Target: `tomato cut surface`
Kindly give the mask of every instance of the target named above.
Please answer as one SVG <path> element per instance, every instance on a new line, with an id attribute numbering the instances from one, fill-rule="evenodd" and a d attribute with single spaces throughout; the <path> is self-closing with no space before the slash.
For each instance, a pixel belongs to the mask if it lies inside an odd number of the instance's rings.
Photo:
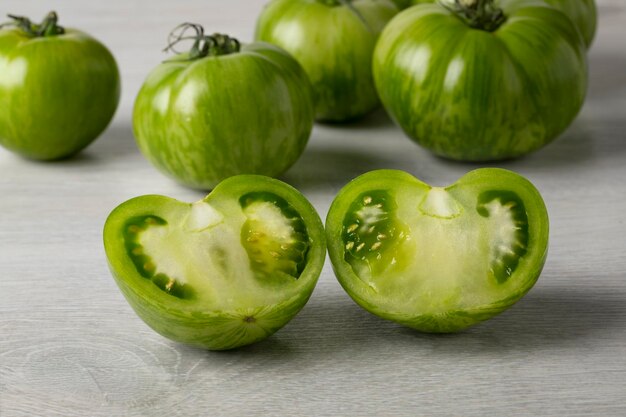
<path id="1" fill-rule="evenodd" d="M 326 228 L 330 255 L 338 280 L 355 301 L 374 314 L 427 332 L 449 332 L 463 329 L 495 315 L 519 300 L 536 282 L 546 258 L 548 238 L 548 216 L 540 193 L 526 180 L 513 172 L 497 169 L 480 169 L 467 175 L 448 188 L 432 187 L 401 171 L 376 171 L 363 175 L 346 186 L 335 199 L 328 215 Z"/>
<path id="2" fill-rule="evenodd" d="M 240 176 L 224 181 L 208 197 L 194 204 L 183 203 L 163 196 L 143 196 L 125 202 L 112 212 L 105 226 L 104 237 L 108 259 L 117 282 L 130 304 L 144 321 L 158 332 L 174 340 L 211 349 L 227 349 L 248 344 L 267 337 L 288 322 L 306 303 L 320 274 L 324 259 L 325 247 L 321 222 L 315 211 L 297 191 L 279 181 L 257 176 Z"/>
<path id="3" fill-rule="evenodd" d="M 242 229 L 242 244 L 245 248 L 251 261 L 251 267 L 256 276 L 263 281 L 265 280 L 280 279 L 288 281 L 292 279 L 297 279 L 306 265 L 306 255 L 309 248 L 307 231 L 304 222 L 298 213 L 283 199 L 278 196 L 268 193 L 252 193 L 245 196 L 240 199 L 247 220 Z"/>

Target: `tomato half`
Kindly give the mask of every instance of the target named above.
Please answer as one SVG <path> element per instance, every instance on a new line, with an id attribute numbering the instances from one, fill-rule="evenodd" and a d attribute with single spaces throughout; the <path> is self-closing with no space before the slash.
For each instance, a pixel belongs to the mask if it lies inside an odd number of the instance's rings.
<path id="1" fill-rule="evenodd" d="M 213 350 L 231 349 L 264 339 L 285 325 L 305 305 L 315 286 L 323 266 L 326 250 L 322 223 L 314 209 L 300 193 L 282 182 L 261 176 L 236 176 L 223 181 L 205 199 L 193 204 L 184 203 L 167 197 L 152 195 L 134 198 L 118 206 L 110 215 L 104 227 L 104 244 L 110 267 L 117 284 L 133 309 L 149 326 L 162 335 L 176 341 Z"/>
<path id="2" fill-rule="evenodd" d="M 327 121 L 343 121 L 359 117 L 375 109 L 379 103 L 372 76 L 371 63 L 375 43 L 382 29 L 398 10 L 390 0 L 273 0 L 264 9 L 257 22 L 256 39 L 278 45 L 293 55 L 305 69 L 313 85 L 316 98 L 316 119 Z"/>
<path id="3" fill-rule="evenodd" d="M 382 33 L 374 54 L 374 73 L 377 87 L 384 106 L 409 137 L 438 155 L 458 160 L 487 161 L 518 157 L 537 150 L 553 140 L 569 126 L 583 105 L 587 87 L 587 70 L 586 51 L 582 37 L 571 21 L 563 13 L 544 5 L 530 5 L 523 2 L 501 2 L 502 8 L 486 0 L 478 10 L 464 6 L 454 11 L 437 4 L 428 4 L 409 8 L 392 20 Z"/>
<path id="4" fill-rule="evenodd" d="M 524 2 L 528 4 L 544 2 L 566 14 L 580 30 L 585 40 L 587 47 L 590 47 L 595 36 L 597 25 L 597 8 L 595 0 L 513 0 L 515 1 Z M 434 3 L 441 0 L 396 0 L 397 2 L 406 3 L 411 3 L 414 5 L 426 3 Z M 503 3 L 514 1 L 512 0 L 497 0 Z M 455 0 L 443 0 L 450 3 Z"/>
<path id="5" fill-rule="evenodd" d="M 234 39 L 224 35 L 205 36 L 201 26 L 187 24 L 181 29 L 195 31 L 196 40 L 191 52 L 181 54 L 161 64 L 149 75 L 136 99 L 133 118 L 135 137 L 140 150 L 158 169 L 180 182 L 191 187 L 209 189 L 227 177 L 242 174 L 257 174 L 275 177 L 286 171 L 300 156 L 304 150 L 313 127 L 314 113 L 312 89 L 304 70 L 289 54 L 275 46 L 262 42 L 242 45 Z"/>
<path id="6" fill-rule="evenodd" d="M 65 29 L 57 24 L 57 15 L 52 11 L 40 25 L 33 24 L 27 18 L 12 16 L 14 21 L 0 28 L 0 145 L 27 158 L 42 160 L 53 160 L 71 156 L 86 147 L 102 133 L 112 119 L 118 104 L 120 95 L 120 76 L 115 59 L 104 45 L 87 34 L 74 29 Z"/>
<path id="7" fill-rule="evenodd" d="M 499 169 L 479 169 L 468 174 L 452 185 L 444 188 L 430 186 L 402 171 L 374 171 L 357 178 L 342 189 L 332 204 L 325 224 L 330 257 L 338 280 L 354 301 L 373 314 L 425 332 L 452 332 L 461 330 L 494 316 L 514 304 L 528 292 L 538 279 L 547 255 L 549 226 L 546 208 L 540 194 L 530 182 L 515 173 Z"/>

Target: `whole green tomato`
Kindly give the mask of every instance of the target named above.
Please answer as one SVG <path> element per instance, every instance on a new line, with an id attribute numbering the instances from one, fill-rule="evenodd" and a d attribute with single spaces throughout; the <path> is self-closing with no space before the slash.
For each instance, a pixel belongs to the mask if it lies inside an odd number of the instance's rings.
<path id="1" fill-rule="evenodd" d="M 313 85 L 316 99 L 316 116 L 318 120 L 340 122 L 360 117 L 376 108 L 379 103 L 372 76 L 371 63 L 375 43 L 382 29 L 398 10 L 390 0 L 273 0 L 264 9 L 257 22 L 256 39 L 275 44 L 285 49 L 297 59 L 306 71 Z"/>
<path id="2" fill-rule="evenodd" d="M 539 149 L 553 140 L 569 126 L 583 105 L 587 87 L 587 72 L 586 50 L 581 34 L 564 14 L 544 5 L 529 5 L 523 1 L 501 1 L 499 7 L 491 0 L 466 0 L 466 6 L 458 2 L 456 10 L 436 4 L 423 5 L 410 8 L 399 15 L 385 28 L 376 47 L 373 64 L 376 85 L 384 106 L 392 117 L 413 140 L 437 154 L 452 159 L 470 161 L 490 161 L 518 157 Z"/>
<path id="3" fill-rule="evenodd" d="M 184 24 L 172 40 L 172 46 L 193 30 L 194 45 L 189 53 L 182 53 L 159 65 L 147 78 L 136 99 L 133 118 L 135 137 L 140 150 L 158 169 L 187 186 L 203 189 L 210 189 L 227 177 L 242 174 L 260 174 L 274 177 L 283 173 L 300 157 L 308 141 L 314 122 L 313 92 L 305 72 L 289 54 L 277 47 L 266 43 L 241 44 L 234 39 L 224 35 L 206 36 L 200 25 Z"/>
<path id="4" fill-rule="evenodd" d="M 9 15 L 14 21 L 0 26 L 0 145 L 27 158 L 42 160 L 54 160 L 71 156 L 86 147 L 102 133 L 112 119 L 118 104 L 120 95 L 120 79 L 116 61 L 107 48 L 95 39 L 80 31 L 59 26 L 56 13 L 50 12 L 41 24 L 33 24 L 28 18 Z"/>
<path id="5" fill-rule="evenodd" d="M 515 0 L 527 3 L 527 4 L 544 2 L 561 11 L 567 15 L 572 20 L 582 33 L 588 48 L 590 47 L 595 36 L 597 25 L 597 8 L 595 0 Z M 447 3 L 451 3 L 456 0 L 409 0 L 413 5 L 438 2 Z M 501 1 L 508 1 L 506 0 L 498 0 Z M 401 2 L 403 0 L 396 0 Z"/>
<path id="6" fill-rule="evenodd" d="M 375 171 L 365 174 L 351 182 L 340 191 L 331 206 L 326 223 L 328 250 L 338 280 L 347 293 L 362 307 L 374 314 L 424 332 L 453 332 L 461 330 L 497 315 L 521 299 L 536 283 L 547 257 L 549 228 L 548 214 L 541 195 L 529 181 L 512 172 L 499 169 L 479 169 L 466 175 L 454 184 L 447 187 L 432 187 L 401 171 Z"/>
<path id="7" fill-rule="evenodd" d="M 300 193 L 280 181 L 260 176 L 236 176 L 223 181 L 203 200 L 190 204 L 162 196 L 152 195 L 138 197 L 125 202 L 112 211 L 104 226 L 104 247 L 113 276 L 125 298 L 141 319 L 161 335 L 179 342 L 212 350 L 230 349 L 250 344 L 268 337 L 289 322 L 307 302 L 316 284 L 324 263 L 326 250 L 323 226 L 317 212 Z"/>

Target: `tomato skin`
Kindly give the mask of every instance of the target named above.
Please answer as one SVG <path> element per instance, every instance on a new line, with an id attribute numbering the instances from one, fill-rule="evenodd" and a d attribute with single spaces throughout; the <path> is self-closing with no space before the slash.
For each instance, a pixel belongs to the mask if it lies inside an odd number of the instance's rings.
<path id="1" fill-rule="evenodd" d="M 288 323 L 306 304 L 316 285 L 325 260 L 326 248 L 323 225 L 315 209 L 297 190 L 277 180 L 261 176 L 243 175 L 229 178 L 221 183 L 204 199 L 197 203 L 207 202 L 217 209 L 234 225 L 242 222 L 236 218 L 241 217 L 237 202 L 242 196 L 254 192 L 269 192 L 281 197 L 297 211 L 307 229 L 309 247 L 306 264 L 298 279 L 288 284 L 267 288 L 252 286 L 246 290 L 246 281 L 232 276 L 234 283 L 206 271 L 201 278 L 206 286 L 199 289 L 193 297 L 178 297 L 168 294 L 141 275 L 132 260 L 125 242 L 125 229 L 130 218 L 157 216 L 172 225 L 180 224 L 188 213 L 191 205 L 164 196 L 152 195 L 136 197 L 121 204 L 112 211 L 105 224 L 103 234 L 104 247 L 111 272 L 120 290 L 137 315 L 149 326 L 162 336 L 181 343 L 210 350 L 227 350 L 255 343 L 268 337 Z M 179 257 L 192 268 L 194 264 L 212 256 L 210 251 L 187 257 L 181 254 L 194 252 L 197 241 L 189 240 L 177 243 L 177 249 L 166 254 L 171 257 Z M 215 297 L 212 301 L 204 296 L 201 292 L 214 293 Z M 169 261 L 163 259 L 151 259 L 158 266 Z M 217 239 L 227 240 L 221 234 Z M 222 285 L 211 285 L 217 281 Z"/>
<path id="2" fill-rule="evenodd" d="M 325 226 L 329 256 L 337 279 L 348 295 L 361 307 L 373 314 L 423 332 L 432 333 L 448 333 L 461 331 L 500 314 L 524 297 L 537 282 L 547 258 L 549 235 L 549 219 L 545 204 L 539 192 L 529 181 L 515 173 L 502 169 L 486 168 L 472 171 L 448 187 L 440 188 L 453 197 L 461 208 L 457 222 L 462 225 L 460 231 L 449 226 L 454 220 L 443 217 L 421 215 L 420 199 L 435 189 L 403 171 L 385 170 L 371 171 L 351 181 L 338 193 L 329 210 Z M 468 253 L 465 258 L 484 260 L 475 253 L 476 249 L 490 243 L 475 238 L 485 228 L 485 224 L 475 223 L 471 216 L 477 217 L 479 194 L 492 191 L 499 193 L 514 193 L 523 204 L 527 222 L 528 237 L 526 251 L 506 283 L 494 283 L 485 275 L 473 273 L 471 268 L 460 267 L 455 270 L 454 266 L 462 264 L 463 254 L 458 252 L 436 258 L 437 251 L 455 246 Z M 375 190 L 384 190 L 394 200 L 393 211 L 386 213 L 386 222 L 411 224 L 403 231 L 410 236 L 402 243 L 382 254 L 372 253 L 365 268 L 369 272 L 359 276 L 359 270 L 349 263 L 349 247 L 344 240 L 346 228 L 345 220 L 353 205 L 364 195 L 370 195 Z M 462 304 L 433 290 L 424 290 L 423 282 L 436 282 L 442 278 L 470 301 Z M 430 247 L 436 247 L 432 258 L 427 253 L 425 263 L 410 263 L 422 252 L 427 252 Z M 376 259 L 383 263 L 377 282 L 367 278 L 368 274 L 375 275 Z M 436 234 L 428 234 L 422 225 L 429 221 L 436 224 Z M 406 279 L 416 267 L 423 271 L 419 280 Z M 455 273 L 451 276 L 437 276 L 451 264 Z M 385 230 L 377 229 L 376 233 L 386 234 L 385 240 L 378 240 L 383 243 L 392 236 Z M 438 305 L 434 312 L 428 307 L 430 302 Z M 478 298 L 491 291 L 495 291 L 485 299 Z M 418 300 L 403 304 L 403 299 Z M 369 252 L 366 246 L 362 253 Z"/>
<path id="3" fill-rule="evenodd" d="M 18 29 L 1 29 L 0 34 L 0 144 L 10 150 L 30 159 L 45 160 L 54 160 L 71 156 L 86 147 L 102 133 L 112 119 L 118 104 L 120 95 L 120 80 L 118 68 L 114 58 L 105 46 L 85 33 L 68 28 L 64 34 L 46 37 L 33 37 Z"/>
<path id="4" fill-rule="evenodd" d="M 342 5 L 328 5 L 316 0 L 273 0 L 265 7 L 257 22 L 256 39 L 278 45 L 286 50 L 296 58 L 306 71 L 313 85 L 316 98 L 316 118 L 323 121 L 340 122 L 360 117 L 376 108 L 379 103 L 371 72 L 371 61 L 375 43 L 384 26 L 399 11 L 390 0 L 356 0 L 351 3 L 367 22 L 368 26 L 350 9 Z"/>
<path id="5" fill-rule="evenodd" d="M 514 1 L 524 2 L 528 4 L 544 2 L 566 14 L 580 30 L 584 38 L 588 48 L 591 46 L 597 30 L 597 8 L 595 0 L 500 0 L 501 3 L 510 3 Z M 413 5 L 431 3 L 435 3 L 439 0 L 408 0 Z M 396 0 L 401 2 L 404 0 Z"/>
<path id="6" fill-rule="evenodd" d="M 187 186 L 203 189 L 210 189 L 227 177 L 242 174 L 257 174 L 275 177 L 286 171 L 302 154 L 312 130 L 314 114 L 311 86 L 302 68 L 285 52 L 274 46 L 263 43 L 244 44 L 240 52 L 221 56 L 206 57 L 186 62 L 183 56 L 161 64 L 148 76 L 136 99 L 133 118 L 135 137 L 140 150 L 159 170 Z"/>
<path id="7" fill-rule="evenodd" d="M 474 161 L 491 161 L 519 157 L 541 148 L 553 140 L 569 126 L 581 109 L 587 90 L 587 71 L 586 50 L 581 36 L 569 19 L 554 9 L 543 6 L 528 6 L 520 2 L 503 8 L 507 20 L 493 32 L 471 28 L 450 11 L 439 5 L 425 5 L 410 8 L 396 17 L 387 27 L 381 36 L 374 55 L 374 73 L 377 87 L 385 108 L 410 138 L 438 155 L 457 160 Z"/>
<path id="8" fill-rule="evenodd" d="M 597 14 L 597 8 L 595 0 L 579 0 L 575 1 L 569 0 L 544 0 L 548 3 L 568 16 L 580 30 L 585 40 L 586 45 L 589 48 L 594 40 L 597 28 L 597 23 L 598 19 Z"/>

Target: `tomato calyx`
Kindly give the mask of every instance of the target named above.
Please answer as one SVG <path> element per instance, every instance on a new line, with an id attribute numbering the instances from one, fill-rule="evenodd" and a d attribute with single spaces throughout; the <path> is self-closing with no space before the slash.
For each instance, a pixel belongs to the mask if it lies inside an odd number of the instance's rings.
<path id="1" fill-rule="evenodd" d="M 21 30 L 32 37 L 45 37 L 61 35 L 65 33 L 65 29 L 58 25 L 58 14 L 54 11 L 52 11 L 47 14 L 42 23 L 38 24 L 32 23 L 30 19 L 26 17 L 9 14 L 7 15 L 12 21 L 0 25 L 0 29 L 13 26 Z"/>
<path id="2" fill-rule="evenodd" d="M 238 40 L 227 35 L 216 33 L 212 35 L 205 35 L 204 27 L 199 24 L 186 22 L 178 26 L 171 31 L 168 37 L 168 44 L 164 50 L 165 53 L 171 51 L 179 55 L 186 55 L 186 59 L 181 59 L 190 61 L 210 56 L 214 57 L 236 53 L 240 51 L 241 45 Z M 180 52 L 175 49 L 175 45 L 187 40 L 193 40 L 192 48 L 185 54 Z M 189 30 L 194 33 L 188 35 Z M 179 57 L 176 61 L 181 61 Z"/>
<path id="3" fill-rule="evenodd" d="M 496 30 L 507 20 L 503 10 L 495 5 L 494 0 L 457 0 L 449 1 L 440 0 L 439 3 L 444 7 L 452 12 L 472 28 L 483 30 L 491 32 Z"/>

